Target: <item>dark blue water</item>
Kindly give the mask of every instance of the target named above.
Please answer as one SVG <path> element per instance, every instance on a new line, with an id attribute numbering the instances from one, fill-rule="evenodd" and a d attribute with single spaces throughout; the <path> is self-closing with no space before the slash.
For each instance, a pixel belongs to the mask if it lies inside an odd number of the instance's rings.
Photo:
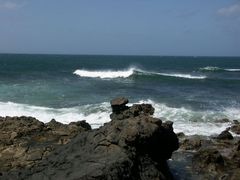
<path id="1" fill-rule="evenodd" d="M 94 123 L 101 123 L 108 120 L 109 106 L 108 102 L 113 98 L 119 96 L 125 96 L 129 98 L 131 103 L 142 102 L 149 102 L 156 106 L 156 116 L 160 116 L 176 122 L 179 126 L 179 130 L 184 130 L 184 126 L 189 122 L 191 128 L 197 127 L 201 128 L 199 123 L 213 123 L 214 119 L 223 118 L 237 119 L 240 118 L 240 58 L 234 57 L 166 57 L 144 56 L 90 56 L 68 55 L 13 55 L 1 54 L 0 59 L 0 115 L 35 115 L 41 120 L 46 121 L 51 118 L 55 118 L 60 121 L 67 122 L 84 118 Z"/>

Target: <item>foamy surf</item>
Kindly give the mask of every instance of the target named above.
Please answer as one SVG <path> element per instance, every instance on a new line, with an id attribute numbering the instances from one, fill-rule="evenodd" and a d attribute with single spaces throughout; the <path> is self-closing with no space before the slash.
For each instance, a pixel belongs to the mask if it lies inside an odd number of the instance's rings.
<path id="1" fill-rule="evenodd" d="M 213 135 L 219 134 L 229 126 L 229 123 L 216 123 L 215 121 L 223 118 L 227 118 L 231 120 L 238 119 L 240 119 L 240 112 L 239 114 L 240 109 L 236 108 L 226 108 L 225 110 L 219 111 L 196 111 L 189 109 L 183 107 L 179 108 L 170 107 L 166 105 L 161 103 L 157 103 L 151 100 L 147 100 L 143 101 L 139 101 L 138 103 L 147 103 L 152 104 L 155 109 L 154 117 L 161 118 L 159 119 L 166 120 L 170 120 L 174 122 L 174 131 L 177 132 L 183 132 L 187 135 L 195 135 L 195 134 L 208 136 Z"/>
<path id="2" fill-rule="evenodd" d="M 199 69 L 201 71 L 210 71 L 214 72 L 223 71 L 236 72 L 240 71 L 240 69 L 230 69 L 217 67 L 211 66 L 207 66 Z"/>
<path id="3" fill-rule="evenodd" d="M 130 69 L 119 71 L 113 71 L 109 70 L 103 71 L 95 71 L 83 70 L 79 69 L 73 72 L 75 74 L 81 77 L 99 78 L 105 79 L 108 78 L 108 79 L 115 78 L 126 78 L 132 75 L 133 75 L 133 74 L 135 70 L 135 68 L 128 68 Z"/>
<path id="4" fill-rule="evenodd" d="M 126 70 L 113 71 L 109 70 L 103 71 L 91 71 L 87 70 L 79 69 L 72 73 L 81 77 L 96 78 L 106 79 L 123 78 L 127 78 L 133 75 L 146 76 L 157 76 L 172 77 L 176 78 L 193 79 L 203 79 L 207 78 L 206 76 L 196 75 L 187 74 L 175 73 L 162 73 L 145 71 L 137 68 L 130 68 Z"/>
<path id="5" fill-rule="evenodd" d="M 155 109 L 154 117 L 160 118 L 163 120 L 170 120 L 174 122 L 174 132 L 183 132 L 188 135 L 192 135 L 196 134 L 209 136 L 210 135 L 218 134 L 224 130 L 230 124 L 222 123 L 215 123 L 215 119 L 216 120 L 224 118 L 228 118 L 232 120 L 236 119 L 240 119 L 239 109 L 235 108 L 228 108 L 224 110 L 219 112 L 209 111 L 195 111 L 183 107 L 179 108 L 170 107 L 164 104 L 155 102 L 151 100 L 144 100 L 142 101 L 134 102 L 138 104 L 144 103 L 148 103 L 152 104 Z M 75 121 L 86 120 L 93 128 L 97 128 L 101 126 L 105 123 L 110 121 L 110 117 L 111 109 L 109 102 L 105 102 L 98 104 L 85 105 L 68 108 L 52 108 L 13 103 L 11 102 L 0 102 L 0 116 L 32 116 L 45 123 L 50 121 L 53 118 L 60 122 L 66 124 Z"/>
<path id="6" fill-rule="evenodd" d="M 67 124 L 71 122 L 83 120 L 86 120 L 90 125 L 91 123 L 92 128 L 96 128 L 102 125 L 106 122 L 110 120 L 109 116 L 111 112 L 111 108 L 109 103 L 105 103 L 78 106 L 70 108 L 58 108 L 60 109 L 44 107 L 28 105 L 26 104 L 20 104 L 11 102 L 3 103 L 5 102 L 0 102 L 0 116 L 32 116 L 45 123 L 49 122 L 52 118 L 62 123 Z"/>
<path id="7" fill-rule="evenodd" d="M 199 76 L 188 74 L 175 74 L 161 73 L 155 73 L 162 76 L 166 76 L 179 78 L 192 79 L 205 79 L 208 77 L 204 76 Z"/>

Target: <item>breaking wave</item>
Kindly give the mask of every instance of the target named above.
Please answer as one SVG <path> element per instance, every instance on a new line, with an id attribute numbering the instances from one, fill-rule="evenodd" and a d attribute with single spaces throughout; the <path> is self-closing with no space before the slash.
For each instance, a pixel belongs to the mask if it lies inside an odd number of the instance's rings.
<path id="1" fill-rule="evenodd" d="M 92 71 L 80 69 L 74 71 L 73 74 L 77 75 L 81 77 L 96 78 L 106 79 L 121 78 L 126 78 L 130 77 L 134 75 L 139 76 L 157 76 L 172 77 L 176 78 L 193 79 L 205 79 L 206 77 L 207 76 L 197 75 L 186 74 L 176 73 L 166 73 L 150 72 L 146 71 L 136 68 L 128 68 L 130 69 L 115 71 L 110 70 L 100 71 Z"/>
<path id="2" fill-rule="evenodd" d="M 85 105 L 72 107 L 70 108 L 51 108 L 47 107 L 35 106 L 25 104 L 21 104 L 10 102 L 0 102 L 0 116 L 32 116 L 45 123 L 49 122 L 52 118 L 62 123 L 67 124 L 74 121 L 86 120 L 90 125 L 94 128 L 101 126 L 104 123 L 110 120 L 109 117 L 111 110 L 110 104 L 105 102 L 98 104 Z"/>
<path id="3" fill-rule="evenodd" d="M 188 135 L 198 134 L 201 135 L 209 135 L 218 134 L 224 130 L 229 125 L 225 123 L 216 123 L 216 119 L 217 120 L 224 118 L 228 118 L 231 120 L 240 119 L 239 109 L 235 108 L 227 108 L 221 111 L 196 111 L 183 107 L 180 108 L 170 107 L 165 104 L 156 102 L 151 100 L 143 100 L 134 103 L 147 103 L 152 104 L 155 109 L 154 116 L 163 120 L 170 120 L 174 122 L 174 132 L 183 132 Z M 54 118 L 58 121 L 66 124 L 74 121 L 85 120 L 93 127 L 91 128 L 97 128 L 101 126 L 105 123 L 110 121 L 111 108 L 109 103 L 105 102 L 97 104 L 93 104 L 77 106 L 69 108 L 52 108 L 36 106 L 29 105 L 25 104 L 21 104 L 10 102 L 0 102 L 0 116 L 31 116 L 36 118 L 45 123 L 49 121 Z"/>
<path id="4" fill-rule="evenodd" d="M 81 69 L 74 71 L 74 74 L 79 75 L 81 77 L 99 78 L 105 79 L 107 78 L 111 79 L 112 78 L 125 78 L 129 77 L 134 74 L 134 72 L 137 70 L 133 68 L 129 68 L 131 69 L 120 71 L 109 71 L 111 70 L 103 71 L 95 71 L 81 70 Z"/>

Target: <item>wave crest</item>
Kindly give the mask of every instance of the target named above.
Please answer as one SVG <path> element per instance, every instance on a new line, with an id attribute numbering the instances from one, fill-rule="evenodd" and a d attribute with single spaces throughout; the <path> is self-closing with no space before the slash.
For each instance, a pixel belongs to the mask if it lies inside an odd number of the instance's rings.
<path id="1" fill-rule="evenodd" d="M 123 78 L 127 78 L 134 75 L 139 76 L 157 76 L 172 77 L 176 78 L 193 79 L 205 79 L 206 77 L 207 76 L 195 75 L 188 74 L 174 73 L 162 73 L 145 71 L 137 68 L 130 68 L 126 70 L 113 71 L 109 70 L 103 71 L 92 71 L 80 69 L 77 69 L 72 73 L 81 77 L 96 78 L 106 79 Z"/>
<path id="2" fill-rule="evenodd" d="M 111 70 L 103 71 L 93 71 L 83 70 L 79 69 L 73 72 L 75 74 L 81 77 L 99 78 L 105 79 L 108 78 L 126 78 L 134 74 L 135 68 L 129 68 L 128 70 L 116 71 L 109 71 Z"/>

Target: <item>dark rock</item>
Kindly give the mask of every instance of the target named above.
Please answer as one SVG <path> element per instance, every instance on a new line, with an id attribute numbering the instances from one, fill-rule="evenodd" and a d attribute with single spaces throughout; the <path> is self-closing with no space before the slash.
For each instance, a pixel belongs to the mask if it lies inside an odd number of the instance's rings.
<path id="1" fill-rule="evenodd" d="M 183 132 L 178 132 L 180 133 L 176 133 L 176 134 L 178 138 L 182 138 L 186 136 L 185 135 Z"/>
<path id="2" fill-rule="evenodd" d="M 231 179 L 229 178 L 231 180 L 239 180 L 240 176 L 240 168 L 238 168 L 234 170 L 231 176 Z"/>
<path id="3" fill-rule="evenodd" d="M 154 108 L 149 104 L 135 104 L 131 107 L 121 108 L 121 111 L 120 111 L 113 110 L 113 112 L 110 116 L 111 119 L 114 120 L 120 120 L 129 118 L 133 118 L 141 115 L 146 116 L 152 115 L 154 112 Z M 119 108 L 117 109 L 119 110 Z"/>
<path id="4" fill-rule="evenodd" d="M 217 120 L 214 122 L 219 123 L 229 123 L 231 121 L 229 119 L 225 118 Z"/>
<path id="5" fill-rule="evenodd" d="M 127 98 L 121 97 L 117 97 L 119 98 L 116 98 L 112 100 L 111 99 L 111 103 L 110 101 L 113 113 L 120 113 L 122 111 L 127 109 L 126 103 L 127 104 L 129 102 Z"/>
<path id="6" fill-rule="evenodd" d="M 201 137 L 196 135 L 197 136 L 185 137 L 183 135 L 183 139 L 181 139 L 180 144 L 180 148 L 183 150 L 197 150 L 201 148 L 202 146 L 203 141 Z"/>
<path id="7" fill-rule="evenodd" d="M 68 125 L 71 125 L 84 128 L 86 130 L 91 130 L 91 126 L 84 120 L 82 121 L 72 122 Z"/>
<path id="8" fill-rule="evenodd" d="M 201 136 L 197 135 L 189 136 L 179 136 L 180 146 L 180 151 L 175 152 L 170 162 L 170 166 L 175 178 L 178 179 L 236 179 L 240 165 L 240 137 L 236 136 L 232 139 L 228 139 L 220 140 L 215 137 L 207 136 Z"/>
<path id="9" fill-rule="evenodd" d="M 230 129 L 231 131 L 239 135 L 240 133 L 240 124 L 236 124 L 230 127 Z"/>
<path id="10" fill-rule="evenodd" d="M 43 159 L 47 157 L 50 153 L 60 145 L 70 142 L 73 137 L 82 132 L 90 129 L 88 124 L 84 121 L 77 122 L 67 125 L 65 125 L 55 121 L 54 119 L 49 122 L 45 124 L 32 117 L 27 117 L 24 116 L 20 117 L 12 117 L 0 118 L 0 172 L 4 171 L 8 171 L 14 169 L 31 167 L 35 165 Z"/>
<path id="11" fill-rule="evenodd" d="M 169 130 L 172 131 L 173 131 L 173 122 L 171 121 L 167 121 L 162 124 L 163 126 L 164 127 Z"/>
<path id="12" fill-rule="evenodd" d="M 119 97 L 117 98 L 116 98 L 112 100 L 111 100 L 110 104 L 111 102 L 111 106 L 124 106 L 129 102 L 127 98 L 123 97 Z"/>
<path id="13" fill-rule="evenodd" d="M 224 140 L 229 140 L 233 139 L 233 137 L 231 133 L 228 131 L 226 130 L 222 132 L 217 136 L 217 139 Z"/>
<path id="14" fill-rule="evenodd" d="M 136 180 L 154 179 L 158 180 L 163 179 L 172 179 L 166 160 L 170 158 L 173 151 L 177 150 L 179 146 L 177 137 L 172 128 L 172 123 L 168 123 L 164 127 L 161 120 L 150 116 L 152 110 L 152 106 L 138 105 L 117 114 L 113 112 L 114 116 L 122 115 L 123 119 L 119 120 L 114 120 L 97 129 L 83 132 L 79 134 L 67 144 L 58 147 L 46 158 L 42 158 L 41 162 L 34 166 L 30 165 L 30 169 L 18 169 L 3 173 L 3 178 L 6 179 L 34 179 L 81 179 L 85 180 L 102 179 L 127 180 L 131 179 Z M 33 152 L 37 154 L 31 155 L 31 160 L 38 160 L 44 152 Z M 53 122 L 47 125 L 51 128 L 57 127 L 62 131 L 63 125 Z"/>
<path id="15" fill-rule="evenodd" d="M 238 120 L 233 120 L 233 124 L 237 124 L 235 125 L 240 124 Z"/>
<path id="16" fill-rule="evenodd" d="M 217 149 L 200 149 L 193 157 L 193 168 L 198 172 L 206 171 L 210 173 L 215 173 L 219 172 L 223 169 L 224 165 L 224 160 L 222 156 Z"/>

